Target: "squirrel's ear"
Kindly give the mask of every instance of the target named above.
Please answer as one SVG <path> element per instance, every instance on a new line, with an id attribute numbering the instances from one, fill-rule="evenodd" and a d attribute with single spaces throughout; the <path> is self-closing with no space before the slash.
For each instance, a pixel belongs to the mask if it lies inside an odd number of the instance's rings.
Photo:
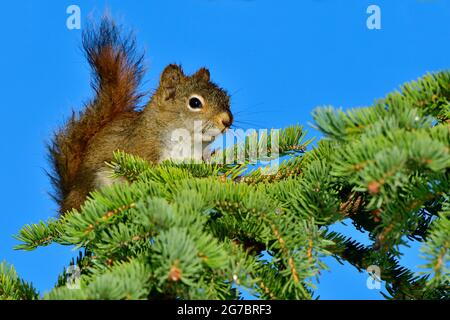
<path id="1" fill-rule="evenodd" d="M 210 73 L 208 69 L 204 68 L 200 68 L 193 76 L 201 81 L 208 82 L 210 81 Z"/>
<path id="2" fill-rule="evenodd" d="M 160 82 L 160 87 L 161 87 L 169 91 L 170 95 L 173 95 L 176 87 L 181 81 L 185 76 L 181 67 L 181 66 L 173 64 L 169 64 L 164 70 L 161 75 Z"/>

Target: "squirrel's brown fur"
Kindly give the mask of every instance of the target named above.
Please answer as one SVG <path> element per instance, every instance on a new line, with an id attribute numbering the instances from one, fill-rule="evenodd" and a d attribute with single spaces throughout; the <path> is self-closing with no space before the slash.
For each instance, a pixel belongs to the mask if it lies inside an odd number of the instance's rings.
<path id="1" fill-rule="evenodd" d="M 229 98 L 226 92 L 210 81 L 209 70 L 202 68 L 191 76 L 186 76 L 178 65 L 169 65 L 162 73 L 159 87 L 141 112 L 135 109 L 143 96 L 138 90 L 143 74 L 143 55 L 136 52 L 135 39 L 130 35 L 123 37 L 119 28 L 108 18 L 103 18 L 98 28 L 92 27 L 83 32 L 82 41 L 85 54 L 92 69 L 93 77 L 92 86 L 96 95 L 94 99 L 86 105 L 84 110 L 78 114 L 74 113 L 64 126 L 57 132 L 48 148 L 53 171 L 49 176 L 56 190 L 54 198 L 60 206 L 60 214 L 74 208 L 79 209 L 91 190 L 110 184 L 105 175 L 106 170 L 105 161 L 110 161 L 114 151 L 119 150 L 138 155 L 152 162 L 158 162 L 170 157 L 170 134 L 177 129 L 185 129 L 192 133 L 194 121 L 202 120 L 202 132 L 213 127 L 223 133 L 232 123 L 232 116 L 229 105 Z M 187 106 L 193 95 L 200 96 L 203 102 L 201 110 L 190 110 Z"/>

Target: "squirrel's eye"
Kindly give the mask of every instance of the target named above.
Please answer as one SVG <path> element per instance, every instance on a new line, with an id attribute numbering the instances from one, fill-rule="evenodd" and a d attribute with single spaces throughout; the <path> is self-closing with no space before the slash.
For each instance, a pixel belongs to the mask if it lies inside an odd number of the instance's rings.
<path id="1" fill-rule="evenodd" d="M 189 104 L 190 108 L 195 109 L 199 109 L 203 107 L 202 101 L 198 98 L 197 97 L 193 97 L 189 99 Z"/>

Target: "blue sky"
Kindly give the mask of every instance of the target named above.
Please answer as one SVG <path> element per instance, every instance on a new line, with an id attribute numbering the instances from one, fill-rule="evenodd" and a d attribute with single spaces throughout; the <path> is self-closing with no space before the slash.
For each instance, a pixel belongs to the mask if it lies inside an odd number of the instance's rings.
<path id="1" fill-rule="evenodd" d="M 108 6 L 118 21 L 135 30 L 141 47 L 146 48 L 148 72 L 145 78 L 145 88 L 155 88 L 160 73 L 167 63 L 181 63 L 189 74 L 204 65 L 211 69 L 212 79 L 233 94 L 232 111 L 240 113 L 236 118 L 243 128 L 282 127 L 297 123 L 307 125 L 312 122 L 310 113 L 316 106 L 331 105 L 344 108 L 369 105 L 403 83 L 430 72 L 448 68 L 450 47 L 450 0 L 304 0 L 300 1 L 248 0 L 85 1 L 22 1 L 3 2 L 0 9 L 1 54 L 0 65 L 1 114 L 0 137 L 3 153 L 0 159 L 4 183 L 0 184 L 3 211 L 0 215 L 0 258 L 14 264 L 20 275 L 43 292 L 53 287 L 59 273 L 75 253 L 66 247 L 52 246 L 29 252 L 14 251 L 12 247 L 18 243 L 11 237 L 25 224 L 39 221 L 55 215 L 56 206 L 46 194 L 50 186 L 44 171 L 47 166 L 44 143 L 69 114 L 71 109 L 77 109 L 90 97 L 89 70 L 79 50 L 80 31 L 66 29 L 66 8 L 74 3 L 81 8 L 82 26 L 90 14 L 98 15 Z M 323 274 L 317 293 L 324 299 L 380 299 L 380 293 L 366 288 L 367 275 L 358 273 L 347 265 L 342 266 L 328 259 L 331 271 Z M 367 30 L 367 6 L 375 4 L 381 8 L 382 30 Z M 415 271 L 421 263 L 415 243 L 401 260 Z M 364 242 L 366 236 L 340 224 L 337 228 Z M 309 137 L 320 135 L 310 128 Z"/>

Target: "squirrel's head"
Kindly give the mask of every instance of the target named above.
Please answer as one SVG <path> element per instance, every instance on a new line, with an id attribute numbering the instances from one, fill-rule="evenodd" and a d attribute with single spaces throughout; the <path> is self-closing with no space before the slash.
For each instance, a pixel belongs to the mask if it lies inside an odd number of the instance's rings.
<path id="1" fill-rule="evenodd" d="M 185 129 L 192 133 L 195 124 L 197 130 L 200 125 L 204 140 L 212 140 L 218 135 L 226 131 L 232 124 L 233 120 L 233 116 L 230 109 L 230 98 L 226 91 L 222 89 L 210 80 L 210 72 L 205 68 L 201 68 L 194 75 L 186 76 L 180 66 L 171 64 L 165 68 L 161 75 L 159 87 L 155 93 L 152 99 L 159 113 L 166 122 L 166 127 L 170 127 L 174 129 Z"/>

